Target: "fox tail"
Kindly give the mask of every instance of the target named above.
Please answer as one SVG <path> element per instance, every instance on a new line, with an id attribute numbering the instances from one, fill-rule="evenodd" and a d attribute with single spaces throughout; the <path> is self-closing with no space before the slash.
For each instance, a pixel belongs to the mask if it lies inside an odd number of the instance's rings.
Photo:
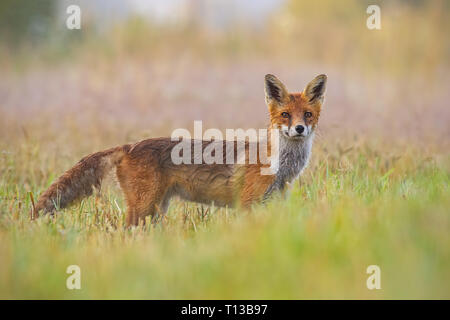
<path id="1" fill-rule="evenodd" d="M 99 190 L 103 179 L 122 159 L 129 149 L 129 145 L 125 145 L 94 153 L 83 158 L 73 167 L 67 171 L 54 182 L 40 197 L 34 209 L 36 213 L 42 212 L 49 213 L 57 209 L 61 209 L 67 207 L 75 201 L 80 200 L 92 194 L 94 188 Z"/>

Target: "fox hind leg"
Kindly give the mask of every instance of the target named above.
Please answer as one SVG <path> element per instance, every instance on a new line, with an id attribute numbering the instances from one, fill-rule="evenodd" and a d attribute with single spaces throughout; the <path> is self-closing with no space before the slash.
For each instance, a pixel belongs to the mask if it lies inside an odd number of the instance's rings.
<path id="1" fill-rule="evenodd" d="M 137 192 L 130 196 L 131 200 L 127 201 L 128 206 L 127 221 L 127 226 L 138 225 L 141 221 L 144 225 L 146 216 L 151 216 L 152 223 L 155 223 L 160 215 L 163 215 L 167 209 L 168 205 L 168 201 L 165 201 L 164 196 L 164 192 L 161 192 L 161 190 L 153 190 L 155 189 L 144 192 Z"/>
<path id="2" fill-rule="evenodd" d="M 160 203 L 156 205 L 155 212 L 156 213 L 152 215 L 152 223 L 156 223 L 162 219 L 165 215 L 167 213 L 171 197 L 171 196 L 170 192 L 166 191 Z"/>
<path id="3" fill-rule="evenodd" d="M 125 162 L 118 167 L 117 172 L 117 176 L 127 204 L 126 226 L 137 226 L 141 221 L 145 224 L 145 218 L 150 215 L 154 219 L 161 207 L 164 207 L 164 195 L 166 194 L 167 188 L 161 173 L 153 168 L 142 170 L 139 166 L 131 164 L 131 165 Z"/>

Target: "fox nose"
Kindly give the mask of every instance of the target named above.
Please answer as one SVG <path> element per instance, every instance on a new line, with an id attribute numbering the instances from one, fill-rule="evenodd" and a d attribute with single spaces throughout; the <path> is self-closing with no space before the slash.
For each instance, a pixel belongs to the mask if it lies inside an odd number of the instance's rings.
<path id="1" fill-rule="evenodd" d="M 298 134 L 302 134 L 303 133 L 305 128 L 304 127 L 303 125 L 297 125 L 295 128 L 295 129 Z"/>

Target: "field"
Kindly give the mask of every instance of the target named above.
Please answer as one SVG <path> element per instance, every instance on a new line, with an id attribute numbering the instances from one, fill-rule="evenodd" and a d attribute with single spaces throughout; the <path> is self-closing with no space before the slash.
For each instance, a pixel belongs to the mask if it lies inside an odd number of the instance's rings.
<path id="1" fill-rule="evenodd" d="M 409 7 L 405 2 L 387 8 L 381 32 L 355 28 L 360 5 L 349 0 L 347 26 L 340 19 L 342 12 L 327 0 L 317 11 L 291 0 L 279 16 L 291 24 L 272 23 L 266 38 L 239 30 L 213 36 L 197 30 L 158 29 L 137 19 L 115 30 L 115 34 L 64 40 L 64 46 L 44 45 L 30 55 L 26 44 L 19 48 L 2 43 L 0 54 L 4 73 L 0 79 L 0 299 L 415 299 L 450 299 L 450 173 L 449 42 L 444 32 L 448 23 L 448 6 L 440 1 Z M 286 199 L 275 198 L 266 205 L 255 206 L 251 212 L 197 205 L 176 200 L 171 203 L 168 214 L 158 224 L 126 229 L 124 224 L 126 207 L 113 176 L 104 185 L 103 192 L 56 214 L 30 221 L 31 205 L 53 180 L 88 153 L 150 137 L 169 136 L 175 128 L 192 129 L 194 120 L 202 120 L 205 128 L 265 128 L 268 118 L 264 103 L 263 80 L 265 73 L 274 73 L 293 91 L 299 91 L 318 73 L 326 73 L 329 79 L 324 109 L 309 166 Z M 81 269 L 81 290 L 66 289 L 67 266 L 78 265 Z M 376 264 L 381 270 L 381 290 L 368 290 L 366 268 Z M 312 10 L 306 23 L 318 28 L 310 35 L 285 14 L 298 18 L 305 9 Z M 292 38 L 303 37 L 308 45 L 293 44 Z M 412 26 L 420 30 L 413 39 L 407 37 Z M 326 16 L 319 28 L 317 12 Z"/>

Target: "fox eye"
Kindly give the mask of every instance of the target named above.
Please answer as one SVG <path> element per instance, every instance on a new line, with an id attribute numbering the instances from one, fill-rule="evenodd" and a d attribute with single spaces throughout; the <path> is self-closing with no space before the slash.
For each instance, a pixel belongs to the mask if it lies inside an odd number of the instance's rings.
<path id="1" fill-rule="evenodd" d="M 308 118 L 312 117 L 312 113 L 310 112 L 305 112 L 304 116 L 306 117 L 304 118 Z"/>
<path id="2" fill-rule="evenodd" d="M 285 118 L 289 118 L 290 117 L 289 113 L 285 112 L 283 112 L 282 111 L 281 116 Z"/>

